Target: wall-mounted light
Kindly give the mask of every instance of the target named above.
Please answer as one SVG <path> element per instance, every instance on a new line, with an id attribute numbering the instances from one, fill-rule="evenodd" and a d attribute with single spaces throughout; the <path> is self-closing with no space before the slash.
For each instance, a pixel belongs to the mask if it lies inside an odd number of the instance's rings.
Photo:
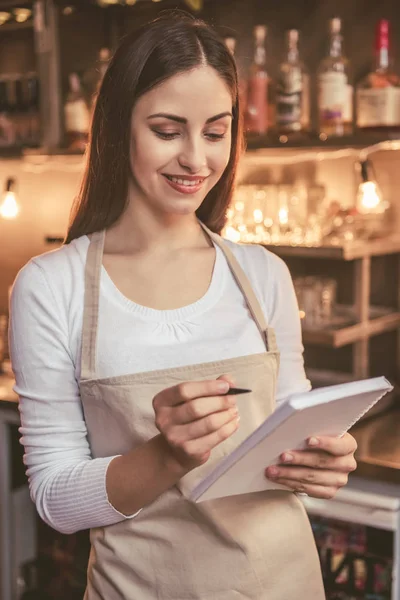
<path id="1" fill-rule="evenodd" d="M 32 15 L 32 10 L 25 8 L 17 8 L 13 10 L 14 16 L 16 22 L 21 23 L 26 22 Z"/>
<path id="2" fill-rule="evenodd" d="M 356 207 L 359 213 L 364 214 L 377 214 L 385 212 L 389 206 L 388 202 L 383 201 L 381 192 L 377 183 L 374 178 L 371 178 L 370 173 L 372 166 L 369 160 L 362 160 L 359 164 L 361 178 L 361 182 L 358 188 L 356 200 Z"/>
<path id="3" fill-rule="evenodd" d="M 2 11 L 0 11 L 0 26 L 6 23 L 10 20 L 12 16 L 10 12 Z"/>
<path id="4" fill-rule="evenodd" d="M 6 184 L 4 192 L 0 206 L 0 216 L 5 219 L 10 220 L 16 218 L 19 212 L 19 208 L 14 190 L 15 185 L 15 181 L 12 177 L 6 180 Z"/>

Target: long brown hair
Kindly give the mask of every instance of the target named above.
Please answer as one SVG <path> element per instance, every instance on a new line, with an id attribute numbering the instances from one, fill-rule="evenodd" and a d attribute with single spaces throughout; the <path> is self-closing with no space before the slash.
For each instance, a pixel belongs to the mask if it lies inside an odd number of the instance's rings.
<path id="1" fill-rule="evenodd" d="M 79 194 L 74 203 L 65 243 L 83 235 L 110 227 L 118 220 L 126 208 L 129 176 L 130 121 L 133 108 L 138 98 L 173 75 L 193 69 L 205 63 L 215 69 L 231 90 L 233 104 L 232 139 L 230 159 L 222 177 L 206 197 L 196 212 L 198 218 L 213 231 L 219 233 L 224 226 L 226 211 L 232 196 L 238 162 L 243 146 L 243 140 L 237 72 L 234 60 L 223 42 L 215 31 L 203 21 L 181 12 L 171 11 L 127 35 L 115 53 L 105 74 L 95 105 L 87 151 L 86 167 Z"/>

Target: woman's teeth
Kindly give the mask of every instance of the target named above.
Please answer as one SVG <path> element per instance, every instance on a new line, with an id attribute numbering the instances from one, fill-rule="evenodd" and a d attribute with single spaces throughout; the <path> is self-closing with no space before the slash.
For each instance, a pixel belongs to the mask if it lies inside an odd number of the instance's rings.
<path id="1" fill-rule="evenodd" d="M 193 187 L 201 184 L 203 180 L 203 179 L 192 180 L 188 180 L 174 177 L 166 175 L 167 178 L 171 181 L 179 185 L 190 186 L 188 187 L 193 186 Z"/>

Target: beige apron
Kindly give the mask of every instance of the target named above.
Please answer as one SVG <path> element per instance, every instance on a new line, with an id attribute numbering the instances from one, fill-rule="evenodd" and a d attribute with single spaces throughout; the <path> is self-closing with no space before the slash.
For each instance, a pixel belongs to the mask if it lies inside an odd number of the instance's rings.
<path id="1" fill-rule="evenodd" d="M 96 347 L 101 269 L 105 231 L 92 234 L 87 258 L 85 280 L 85 300 L 82 341 L 81 395 L 91 450 L 93 458 L 127 453 L 159 433 L 155 426 L 152 399 L 161 390 L 184 381 L 216 378 L 223 373 L 233 374 L 237 386 L 253 389 L 252 393 L 237 398 L 241 420 L 238 432 L 215 448 L 206 464 L 192 471 L 133 518 L 105 527 L 93 528 L 90 533 L 91 544 L 85 600 L 229 600 L 240 599 L 269 600 L 321 600 L 325 598 L 318 557 L 310 525 L 303 506 L 295 494 L 284 491 L 257 492 L 194 504 L 184 497 L 219 459 L 231 451 L 273 411 L 279 358 L 273 331 L 268 329 L 259 303 L 246 276 L 235 257 L 220 237 L 203 226 L 212 241 L 222 249 L 266 345 L 266 352 L 248 356 L 188 366 L 101 379 L 96 378 Z"/>

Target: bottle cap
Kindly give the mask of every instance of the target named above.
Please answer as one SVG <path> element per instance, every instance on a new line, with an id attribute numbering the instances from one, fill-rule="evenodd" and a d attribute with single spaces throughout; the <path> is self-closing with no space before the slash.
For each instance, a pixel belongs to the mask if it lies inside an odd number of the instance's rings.
<path id="1" fill-rule="evenodd" d="M 254 35 L 255 39 L 258 43 L 262 43 L 265 41 L 267 33 L 267 27 L 264 25 L 256 25 L 254 29 Z"/>
<path id="2" fill-rule="evenodd" d="M 237 40 L 236 39 L 234 36 L 226 36 L 224 40 L 226 46 L 232 55 L 234 55 L 236 47 Z"/>
<path id="3" fill-rule="evenodd" d="M 385 19 L 382 19 L 377 22 L 376 39 L 377 50 L 385 49 L 389 49 L 389 33 L 390 25 L 389 21 Z"/>
<path id="4" fill-rule="evenodd" d="M 100 60 L 104 61 L 108 61 L 110 59 L 111 53 L 109 49 L 105 47 L 100 49 L 99 56 Z"/>
<path id="5" fill-rule="evenodd" d="M 287 32 L 287 37 L 289 44 L 297 44 L 299 40 L 299 31 L 295 29 L 292 29 Z"/>
<path id="6" fill-rule="evenodd" d="M 336 17 L 330 20 L 330 32 L 333 34 L 337 34 L 341 32 L 341 19 Z"/>
<path id="7" fill-rule="evenodd" d="M 71 91 L 78 92 L 79 92 L 81 87 L 81 83 L 78 74 L 75 72 L 73 72 L 69 74 L 69 79 L 70 87 Z"/>

